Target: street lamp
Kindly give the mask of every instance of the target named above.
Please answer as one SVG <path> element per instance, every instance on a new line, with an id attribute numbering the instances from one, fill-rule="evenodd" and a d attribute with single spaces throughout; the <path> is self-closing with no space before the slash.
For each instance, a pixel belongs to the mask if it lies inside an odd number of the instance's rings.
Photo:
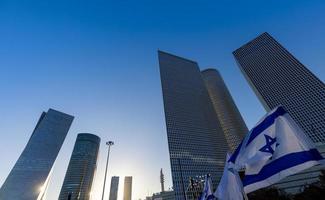
<path id="1" fill-rule="evenodd" d="M 102 200 L 104 199 L 105 188 L 106 182 L 107 173 L 108 165 L 110 150 L 111 146 L 115 144 L 114 143 L 113 141 L 110 141 L 106 142 L 107 147 L 108 145 L 108 150 L 107 159 L 105 172 L 104 181 L 102 196 Z"/>

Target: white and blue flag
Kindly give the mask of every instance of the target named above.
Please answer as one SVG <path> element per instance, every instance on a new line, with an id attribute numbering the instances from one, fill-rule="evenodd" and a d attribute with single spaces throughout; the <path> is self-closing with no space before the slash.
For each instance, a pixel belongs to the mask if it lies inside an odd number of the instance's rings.
<path id="1" fill-rule="evenodd" d="M 243 200 L 244 198 L 243 196 L 244 194 L 242 182 L 239 175 L 237 171 L 230 167 L 228 162 L 226 162 L 224 169 L 223 175 L 216 190 L 214 194 L 214 196 L 218 198 L 218 200 Z M 229 160 L 231 155 L 228 152 L 227 156 L 226 161 Z"/>
<path id="2" fill-rule="evenodd" d="M 248 193 L 271 185 L 290 175 L 292 175 L 318 164 L 322 157 L 312 142 L 290 116 L 283 107 L 279 106 L 266 115 L 247 135 L 228 161 L 234 167 L 238 170 L 245 167 L 245 176 L 243 180 L 243 184 L 245 192 Z"/>
<path id="3" fill-rule="evenodd" d="M 199 200 L 210 200 L 214 199 L 214 197 L 212 191 L 212 183 L 210 175 L 208 174 L 205 179 L 203 191 L 199 198 Z"/>

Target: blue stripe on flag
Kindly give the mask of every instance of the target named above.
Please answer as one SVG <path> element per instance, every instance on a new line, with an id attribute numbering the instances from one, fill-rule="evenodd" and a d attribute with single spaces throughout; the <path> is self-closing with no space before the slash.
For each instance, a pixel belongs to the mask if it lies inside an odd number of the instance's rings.
<path id="1" fill-rule="evenodd" d="M 245 186 L 264 180 L 278 173 L 283 170 L 289 169 L 290 168 L 304 163 L 310 161 L 315 161 L 322 160 L 323 158 L 319 153 L 317 149 L 310 149 L 312 150 L 300 152 L 288 154 L 278 159 L 277 159 L 263 167 L 258 174 L 252 175 L 247 175 L 244 177 L 243 184 Z"/>
<path id="2" fill-rule="evenodd" d="M 285 109 L 281 106 L 280 106 L 276 109 L 277 110 L 268 116 L 259 124 L 252 130 L 249 138 L 246 144 L 246 147 L 260 134 L 274 123 L 276 118 L 285 114 L 287 114 L 286 113 Z"/>
<path id="3" fill-rule="evenodd" d="M 235 163 L 237 157 L 240 151 L 243 141 L 242 141 L 237 148 L 228 161 L 229 162 Z"/>

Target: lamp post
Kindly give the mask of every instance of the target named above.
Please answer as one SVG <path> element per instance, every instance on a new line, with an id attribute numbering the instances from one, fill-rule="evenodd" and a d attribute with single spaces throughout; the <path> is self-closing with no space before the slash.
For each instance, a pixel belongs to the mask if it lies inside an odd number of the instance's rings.
<path id="1" fill-rule="evenodd" d="M 114 143 L 113 141 L 109 141 L 107 142 L 106 143 L 107 147 L 108 145 L 108 151 L 106 165 L 104 180 L 102 195 L 102 200 L 104 200 L 104 196 L 105 190 L 106 181 L 107 173 L 108 165 L 110 150 L 111 146 L 115 144 Z"/>

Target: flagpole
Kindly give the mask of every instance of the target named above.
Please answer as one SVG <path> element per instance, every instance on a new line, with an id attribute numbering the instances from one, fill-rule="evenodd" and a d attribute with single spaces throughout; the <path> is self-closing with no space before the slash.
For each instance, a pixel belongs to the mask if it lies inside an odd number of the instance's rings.
<path id="1" fill-rule="evenodd" d="M 248 200 L 248 198 L 247 194 L 243 191 L 243 194 L 244 200 Z"/>

